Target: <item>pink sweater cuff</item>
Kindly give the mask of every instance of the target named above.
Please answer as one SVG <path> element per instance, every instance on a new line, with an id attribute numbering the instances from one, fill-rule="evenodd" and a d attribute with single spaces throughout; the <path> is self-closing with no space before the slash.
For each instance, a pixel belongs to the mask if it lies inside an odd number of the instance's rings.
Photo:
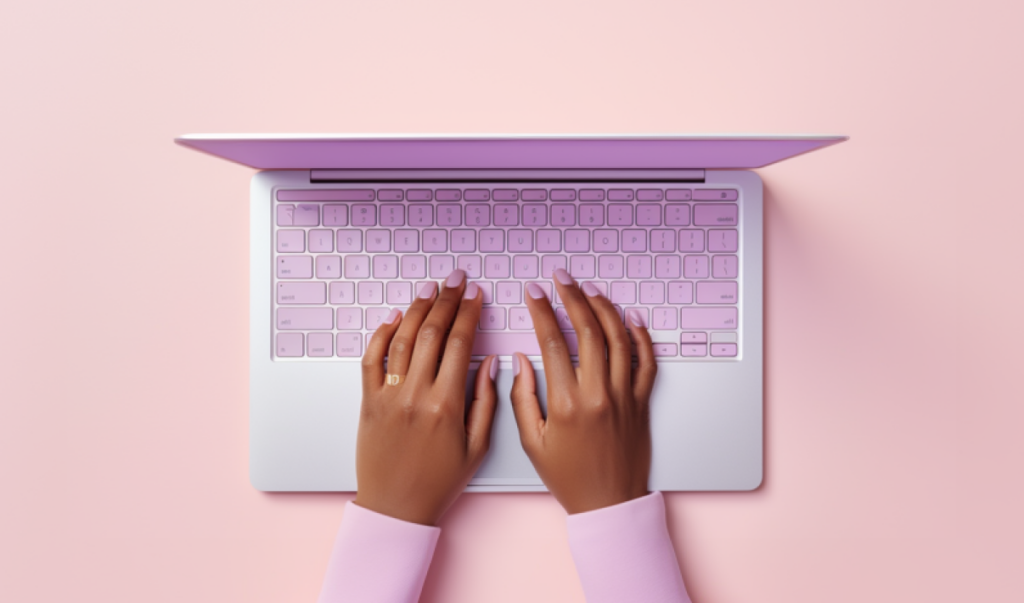
<path id="1" fill-rule="evenodd" d="M 610 507 L 568 516 L 567 520 L 570 547 L 588 603 L 616 603 L 624 601 L 644 601 L 648 603 L 689 602 L 676 557 L 667 528 L 664 501 L 660 491 Z"/>
<path id="2" fill-rule="evenodd" d="M 440 528 L 410 523 L 371 511 L 350 502 L 346 504 L 340 529 L 335 542 L 319 599 L 319 603 L 331 603 L 345 601 L 372 601 L 384 603 L 411 603 L 418 600 L 440 532 Z"/>

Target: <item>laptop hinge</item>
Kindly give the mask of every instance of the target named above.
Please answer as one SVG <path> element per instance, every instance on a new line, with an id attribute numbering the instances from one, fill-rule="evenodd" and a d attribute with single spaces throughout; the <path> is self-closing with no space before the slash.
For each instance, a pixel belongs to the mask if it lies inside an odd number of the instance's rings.
<path id="1" fill-rule="evenodd" d="M 310 182 L 474 182 L 478 181 L 499 182 L 635 182 L 640 181 L 705 182 L 705 169 L 549 169 L 450 169 L 428 170 L 420 169 L 406 170 L 384 169 L 371 170 L 313 169 L 310 173 Z"/>

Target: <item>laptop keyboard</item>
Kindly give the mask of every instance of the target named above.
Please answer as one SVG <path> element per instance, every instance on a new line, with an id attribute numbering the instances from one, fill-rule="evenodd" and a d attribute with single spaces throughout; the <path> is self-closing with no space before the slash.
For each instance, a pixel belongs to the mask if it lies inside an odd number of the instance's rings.
<path id="1" fill-rule="evenodd" d="M 523 296 L 526 283 L 536 282 L 548 293 L 572 353 L 576 352 L 576 336 L 551 282 L 553 270 L 564 268 L 579 281 L 592 281 L 622 312 L 637 308 L 648 323 L 659 361 L 732 360 L 739 356 L 739 190 L 678 185 L 549 185 L 381 186 L 355 185 L 325 189 L 278 189 L 274 206 L 274 330 L 276 359 L 359 359 L 371 335 L 393 308 L 406 309 L 427 280 L 442 280 L 458 267 L 481 288 L 485 297 L 473 355 L 541 354 Z"/>

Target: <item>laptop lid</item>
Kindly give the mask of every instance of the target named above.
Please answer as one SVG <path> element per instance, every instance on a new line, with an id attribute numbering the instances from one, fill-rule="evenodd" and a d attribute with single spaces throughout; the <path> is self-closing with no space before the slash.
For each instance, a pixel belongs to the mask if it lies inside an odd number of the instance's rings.
<path id="1" fill-rule="evenodd" d="M 257 169 L 435 170 L 448 169 L 747 169 L 762 167 L 847 140 L 846 136 L 778 135 L 448 135 L 423 134 L 188 134 L 175 139 L 178 144 Z"/>

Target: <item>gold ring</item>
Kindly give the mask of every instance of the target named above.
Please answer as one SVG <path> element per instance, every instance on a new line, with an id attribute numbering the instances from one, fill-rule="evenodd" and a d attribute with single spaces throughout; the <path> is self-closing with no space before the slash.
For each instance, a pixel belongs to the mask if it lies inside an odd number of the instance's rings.
<path id="1" fill-rule="evenodd" d="M 399 385 L 405 380 L 405 376 L 401 375 L 391 374 L 385 374 L 385 384 L 395 386 Z"/>

